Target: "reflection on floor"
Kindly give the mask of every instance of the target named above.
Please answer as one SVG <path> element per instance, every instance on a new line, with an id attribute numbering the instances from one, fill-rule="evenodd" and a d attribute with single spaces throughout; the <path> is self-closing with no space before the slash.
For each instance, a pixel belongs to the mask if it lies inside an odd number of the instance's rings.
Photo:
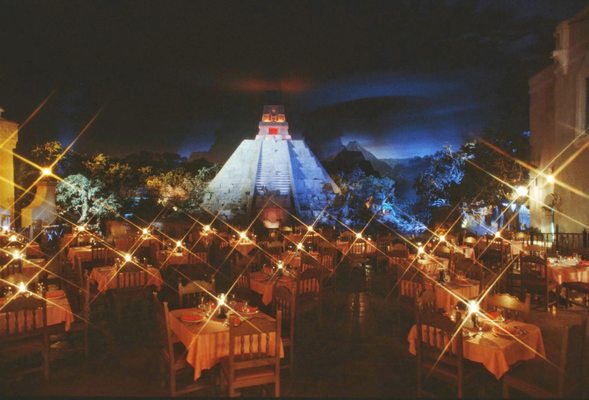
<path id="1" fill-rule="evenodd" d="M 415 397 L 415 359 L 408 354 L 406 336 L 412 322 L 408 317 L 399 316 L 391 299 L 385 299 L 379 286 L 380 274 L 368 270 L 361 283 L 343 280 L 338 291 L 327 296 L 323 321 L 309 320 L 304 322 L 297 343 L 297 367 L 293 376 L 286 372 L 283 377 L 282 392 L 284 396 L 309 397 Z M 50 381 L 44 383 L 39 376 L 31 376 L 19 382 L 12 382 L 0 386 L 0 392 L 5 395 L 42 396 L 166 396 L 166 391 L 160 387 L 155 346 L 155 330 L 151 318 L 143 320 L 129 320 L 116 326 L 107 325 L 105 331 L 93 333 L 91 337 L 91 354 L 87 361 L 74 357 L 57 360 L 52 364 Z M 541 326 L 548 355 L 551 359 L 559 350 L 559 329 L 564 323 L 585 317 L 586 310 L 576 309 L 567 310 L 559 309 L 556 315 L 538 311 L 532 312 L 531 321 Z M 479 397 L 496 398 L 501 394 L 499 383 L 490 375 L 479 384 Z M 259 395 L 255 390 L 244 394 Z"/>

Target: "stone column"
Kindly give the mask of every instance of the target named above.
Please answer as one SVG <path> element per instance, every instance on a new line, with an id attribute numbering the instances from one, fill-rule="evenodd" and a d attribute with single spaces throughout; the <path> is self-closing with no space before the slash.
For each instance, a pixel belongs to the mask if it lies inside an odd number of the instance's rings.
<path id="1" fill-rule="evenodd" d="M 14 122 L 9 121 L 2 118 L 2 110 L 0 107 L 0 225 L 6 225 L 13 222 L 14 216 L 15 187 L 14 182 L 14 152 L 18 139 L 18 124 Z"/>

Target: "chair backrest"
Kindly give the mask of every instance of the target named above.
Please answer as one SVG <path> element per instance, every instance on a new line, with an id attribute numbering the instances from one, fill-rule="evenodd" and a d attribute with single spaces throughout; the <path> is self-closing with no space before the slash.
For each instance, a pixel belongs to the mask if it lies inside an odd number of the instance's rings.
<path id="1" fill-rule="evenodd" d="M 455 264 L 454 269 L 455 274 L 464 274 L 467 278 L 476 280 L 481 281 L 483 276 L 482 271 L 482 265 L 473 261 L 473 260 L 465 258 Z"/>
<path id="2" fill-rule="evenodd" d="M 445 372 L 446 378 L 450 378 L 457 385 L 458 389 L 459 397 L 461 397 L 462 391 L 464 370 L 463 355 L 463 338 L 460 315 L 457 315 L 456 322 L 436 311 L 425 310 L 422 312 L 417 312 L 416 317 L 417 339 L 416 346 L 416 350 L 418 374 L 418 382 L 420 382 L 437 368 L 448 367 Z"/>
<path id="3" fill-rule="evenodd" d="M 525 301 L 522 302 L 516 297 L 506 293 L 485 296 L 483 303 L 483 308 L 487 310 L 493 310 L 502 309 L 506 318 L 516 320 L 524 321 L 526 320 L 531 308 L 531 298 L 530 293 L 526 294 Z"/>
<path id="4" fill-rule="evenodd" d="M 416 312 L 436 311 L 436 298 L 434 290 L 430 289 L 425 289 L 417 298 L 415 303 L 416 305 Z"/>
<path id="5" fill-rule="evenodd" d="M 0 278 L 5 279 L 9 276 L 15 274 L 22 274 L 22 260 L 18 259 L 13 259 L 4 264 L 5 265 L 0 265 Z"/>
<path id="6" fill-rule="evenodd" d="M 289 337 L 291 341 L 291 345 L 294 340 L 295 326 L 295 316 L 296 308 L 295 293 L 285 286 L 280 285 L 276 285 L 273 289 L 272 307 L 275 317 L 279 311 L 282 313 L 282 333 L 283 337 Z"/>
<path id="7" fill-rule="evenodd" d="M 564 331 L 562 336 L 561 351 L 561 357 L 559 365 L 559 375 L 558 388 L 560 398 L 564 395 L 566 386 L 578 384 L 584 381 L 584 360 L 586 336 L 586 328 L 587 322 L 584 317 L 581 323 L 570 326 L 568 325 L 564 327 Z"/>
<path id="8" fill-rule="evenodd" d="M 0 341 L 5 341 L 35 336 L 46 336 L 47 317 L 46 300 L 33 296 L 29 297 L 19 296 L 8 301 L 2 305 L 0 312 Z"/>
<path id="9" fill-rule="evenodd" d="M 314 292 L 315 293 L 321 293 L 321 284 L 322 276 L 321 271 L 317 268 L 310 268 L 305 270 L 298 274 L 296 282 L 297 282 L 297 295 Z"/>
<path id="10" fill-rule="evenodd" d="M 92 245 L 91 257 L 93 261 L 105 264 L 109 262 L 114 260 L 114 254 L 108 247 L 100 243 L 96 243 Z"/>
<path id="11" fill-rule="evenodd" d="M 422 273 L 414 268 L 409 268 L 407 265 L 395 264 L 394 267 L 397 271 L 397 275 L 399 284 L 399 296 L 402 298 L 411 299 L 415 300 L 424 290 L 424 285 Z"/>
<path id="12" fill-rule="evenodd" d="M 231 267 L 231 284 L 233 285 L 234 282 L 236 282 L 234 286 L 236 288 L 245 288 L 250 289 L 250 268 L 247 266 L 235 265 Z"/>
<path id="13" fill-rule="evenodd" d="M 152 293 L 155 312 L 155 317 L 157 325 L 160 350 L 166 354 L 169 361 L 169 371 L 173 371 L 174 359 L 174 355 L 172 333 L 170 328 L 168 304 L 169 303 L 160 301 L 156 292 Z"/>
<path id="14" fill-rule="evenodd" d="M 465 257 L 463 253 L 457 252 L 453 252 L 450 258 L 450 260 L 448 268 L 452 271 L 454 271 L 457 263 L 458 263 L 465 259 Z"/>
<path id="15" fill-rule="evenodd" d="M 361 239 L 356 239 L 351 245 L 349 250 L 349 254 L 356 255 L 361 255 L 365 253 L 366 252 L 367 244 Z"/>
<path id="16" fill-rule="evenodd" d="M 301 254 L 301 271 L 304 271 L 308 269 L 315 268 L 319 268 L 321 264 L 320 265 L 319 260 L 318 260 L 312 256 L 306 253 L 302 253 L 304 254 Z"/>
<path id="17" fill-rule="evenodd" d="M 131 263 L 127 263 L 117 271 L 116 280 L 117 284 L 116 285 L 117 289 L 132 288 L 141 288 L 146 286 L 149 280 L 149 273 L 143 268 Z"/>
<path id="18" fill-rule="evenodd" d="M 469 247 L 474 247 L 475 243 L 476 245 L 477 240 L 475 237 L 471 236 L 467 236 L 463 241 L 464 244 Z"/>
<path id="19" fill-rule="evenodd" d="M 229 358 L 229 374 L 228 378 L 230 382 L 235 381 L 236 371 L 253 367 L 274 366 L 275 377 L 279 377 L 280 373 L 280 348 L 281 326 L 281 312 L 278 311 L 275 319 L 263 317 L 246 320 L 237 326 L 230 324 Z"/>
<path id="20" fill-rule="evenodd" d="M 207 264 L 209 263 L 208 256 L 208 249 L 203 246 L 199 245 L 194 248 L 190 251 L 188 253 L 188 264 Z"/>
<path id="21" fill-rule="evenodd" d="M 434 254 L 435 256 L 447 259 L 450 259 L 452 254 L 452 249 L 446 245 L 444 244 L 439 244 L 435 247 Z"/>
<path id="22" fill-rule="evenodd" d="M 193 280 L 189 281 L 185 284 L 182 284 L 182 280 L 178 278 L 178 301 L 179 307 L 183 307 L 190 306 L 197 304 L 197 298 L 205 294 L 207 298 L 211 293 L 214 294 L 214 277 L 211 277 L 211 281 L 199 280 Z"/>
<path id="23" fill-rule="evenodd" d="M 337 261 L 337 256 L 338 252 L 336 248 L 329 245 L 325 246 L 319 246 L 319 257 L 321 266 L 330 270 L 332 270 L 335 268 Z"/>

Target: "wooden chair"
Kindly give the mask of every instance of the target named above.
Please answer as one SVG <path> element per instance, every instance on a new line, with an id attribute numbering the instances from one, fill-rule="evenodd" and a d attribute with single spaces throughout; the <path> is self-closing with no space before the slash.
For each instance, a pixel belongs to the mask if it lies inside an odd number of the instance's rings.
<path id="1" fill-rule="evenodd" d="M 329 246 L 323 246 L 319 247 L 319 261 L 322 267 L 330 271 L 334 271 L 337 263 L 337 257 L 338 253 L 336 248 L 328 245 Z"/>
<path id="2" fill-rule="evenodd" d="M 93 265 L 107 265 L 114 262 L 114 255 L 112 251 L 107 247 L 103 244 L 93 244 L 91 252 L 91 259 L 95 264 Z"/>
<path id="3" fill-rule="evenodd" d="M 485 288 L 485 275 L 483 271 L 484 267 L 480 264 L 478 264 L 472 260 L 468 259 L 464 259 L 456 263 L 454 267 L 454 272 L 457 274 L 462 274 L 469 279 L 478 281 L 480 292 Z"/>
<path id="4" fill-rule="evenodd" d="M 296 310 L 298 315 L 307 314 L 312 312 L 316 312 L 319 314 L 319 318 L 321 317 L 322 299 L 322 272 L 317 268 L 310 268 L 297 275 L 296 284 Z"/>
<path id="5" fill-rule="evenodd" d="M 557 366 L 538 357 L 515 366 L 502 377 L 503 391 L 503 398 L 509 398 L 512 389 L 534 398 L 567 398 L 584 397 L 580 390 L 584 386 L 585 380 L 584 369 L 584 353 L 586 337 L 586 322 L 584 318 L 581 323 L 573 326 L 564 326 L 561 345 L 560 359 Z"/>
<path id="6" fill-rule="evenodd" d="M 524 298 L 525 293 L 529 293 L 538 296 L 542 299 L 542 304 L 545 310 L 549 310 L 549 307 L 557 304 L 556 288 L 556 284 L 549 281 L 547 259 L 532 255 L 528 255 L 520 253 L 519 261 L 520 265 L 521 287 L 520 298 Z M 553 296 L 551 299 L 551 292 Z"/>
<path id="7" fill-rule="evenodd" d="M 305 253 L 301 254 L 301 271 L 305 271 L 305 270 L 313 268 L 317 268 L 320 269 L 321 265 L 318 259 L 315 258 L 309 254 Z"/>
<path id="8" fill-rule="evenodd" d="M 396 302 L 398 305 L 400 312 L 410 316 L 414 314 L 416 300 L 423 291 L 425 287 L 422 274 L 416 268 L 410 268 L 406 265 L 397 264 L 393 267 L 397 270 L 396 277 L 397 275 L 398 286 Z"/>
<path id="9" fill-rule="evenodd" d="M 197 299 L 202 296 L 208 297 L 212 294 L 216 294 L 214 289 L 215 285 L 214 277 L 211 277 L 211 281 L 201 280 L 193 280 L 189 281 L 185 284 L 183 284 L 181 279 L 178 279 L 178 307 L 183 308 L 197 305 L 198 303 Z"/>
<path id="10" fill-rule="evenodd" d="M 12 375 L 20 376 L 42 370 L 45 381 L 49 379 L 49 341 L 47 329 L 47 308 L 45 300 L 34 296 L 28 297 L 18 296 L 3 305 L 0 314 L 0 362 L 1 366 L 0 373 L 8 372 Z M 28 366 L 14 371 L 15 362 L 32 355 L 40 355 L 43 361 L 37 366 Z"/>
<path id="11" fill-rule="evenodd" d="M 165 386 L 166 380 L 170 396 L 174 397 L 204 390 L 210 387 L 210 383 L 203 377 L 196 382 L 193 380 L 194 370 L 186 361 L 186 354 L 187 350 L 181 342 L 173 340 L 173 335 L 170 328 L 168 305 L 166 302 L 161 303 L 157 296 L 157 293 L 153 292 L 153 298 L 156 321 L 158 329 L 159 343 L 158 349 L 160 373 L 162 386 Z M 181 378 L 186 377 L 185 382 Z M 179 383 L 185 383 L 180 387 Z"/>
<path id="12" fill-rule="evenodd" d="M 505 318 L 510 320 L 527 321 L 531 306 L 531 297 L 529 293 L 526 295 L 524 303 L 518 299 L 518 298 L 507 293 L 501 294 L 487 295 L 483 301 L 483 309 L 489 311 L 502 310 Z"/>
<path id="13" fill-rule="evenodd" d="M 221 386 L 227 385 L 227 395 L 233 397 L 237 395 L 237 391 L 243 388 L 274 384 L 274 397 L 280 397 L 280 359 L 281 311 L 278 311 L 275 320 L 267 318 L 255 318 L 242 322 L 239 326 L 230 325 L 229 332 L 229 356 L 221 360 Z M 270 336 L 274 337 L 273 343 Z"/>
<path id="14" fill-rule="evenodd" d="M 431 377 L 440 379 L 456 387 L 456 398 L 462 398 L 464 391 L 464 383 L 470 375 L 474 375 L 475 370 L 466 365 L 463 356 L 463 336 L 460 318 L 455 322 L 438 312 L 427 309 L 416 313 L 417 340 L 416 345 L 417 367 L 417 393 L 418 397 L 425 395 L 434 395 L 425 389 L 425 380 Z"/>
<path id="15" fill-rule="evenodd" d="M 416 308 L 416 313 L 428 311 L 434 312 L 438 311 L 436 305 L 436 300 L 435 291 L 431 289 L 425 289 L 417 298 L 415 302 Z"/>
<path id="16" fill-rule="evenodd" d="M 280 311 L 282 314 L 282 326 L 281 330 L 282 334 L 282 343 L 286 353 L 288 351 L 288 360 L 283 360 L 282 364 L 282 368 L 288 368 L 292 372 L 294 368 L 294 354 L 295 332 L 295 323 L 296 307 L 295 292 L 284 286 L 280 286 L 276 285 L 273 289 L 272 309 L 275 317 Z"/>
<path id="17" fill-rule="evenodd" d="M 0 265 L 0 278 L 5 280 L 10 276 L 16 274 L 22 274 L 22 260 L 19 260 L 13 259 L 4 264 L 5 265 Z"/>
<path id="18" fill-rule="evenodd" d="M 135 311 L 134 317 L 145 318 L 148 314 L 149 293 L 156 289 L 152 285 L 148 285 L 149 279 L 149 274 L 146 270 L 131 263 L 126 263 L 118 272 L 114 279 L 116 280 L 116 288 L 108 290 L 114 309 L 117 321 L 122 321 L 123 313 L 124 309 Z"/>

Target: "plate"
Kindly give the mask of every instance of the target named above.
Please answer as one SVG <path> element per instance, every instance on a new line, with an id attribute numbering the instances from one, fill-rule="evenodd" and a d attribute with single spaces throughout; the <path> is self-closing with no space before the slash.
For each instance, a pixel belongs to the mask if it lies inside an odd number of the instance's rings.
<path id="1" fill-rule="evenodd" d="M 258 307 L 248 307 L 247 310 L 244 310 L 240 312 L 245 315 L 250 315 L 257 314 L 259 312 Z"/>
<path id="2" fill-rule="evenodd" d="M 199 323 L 205 320 L 204 316 L 200 314 L 184 314 L 179 317 L 182 322 L 194 324 L 195 323 Z"/>

